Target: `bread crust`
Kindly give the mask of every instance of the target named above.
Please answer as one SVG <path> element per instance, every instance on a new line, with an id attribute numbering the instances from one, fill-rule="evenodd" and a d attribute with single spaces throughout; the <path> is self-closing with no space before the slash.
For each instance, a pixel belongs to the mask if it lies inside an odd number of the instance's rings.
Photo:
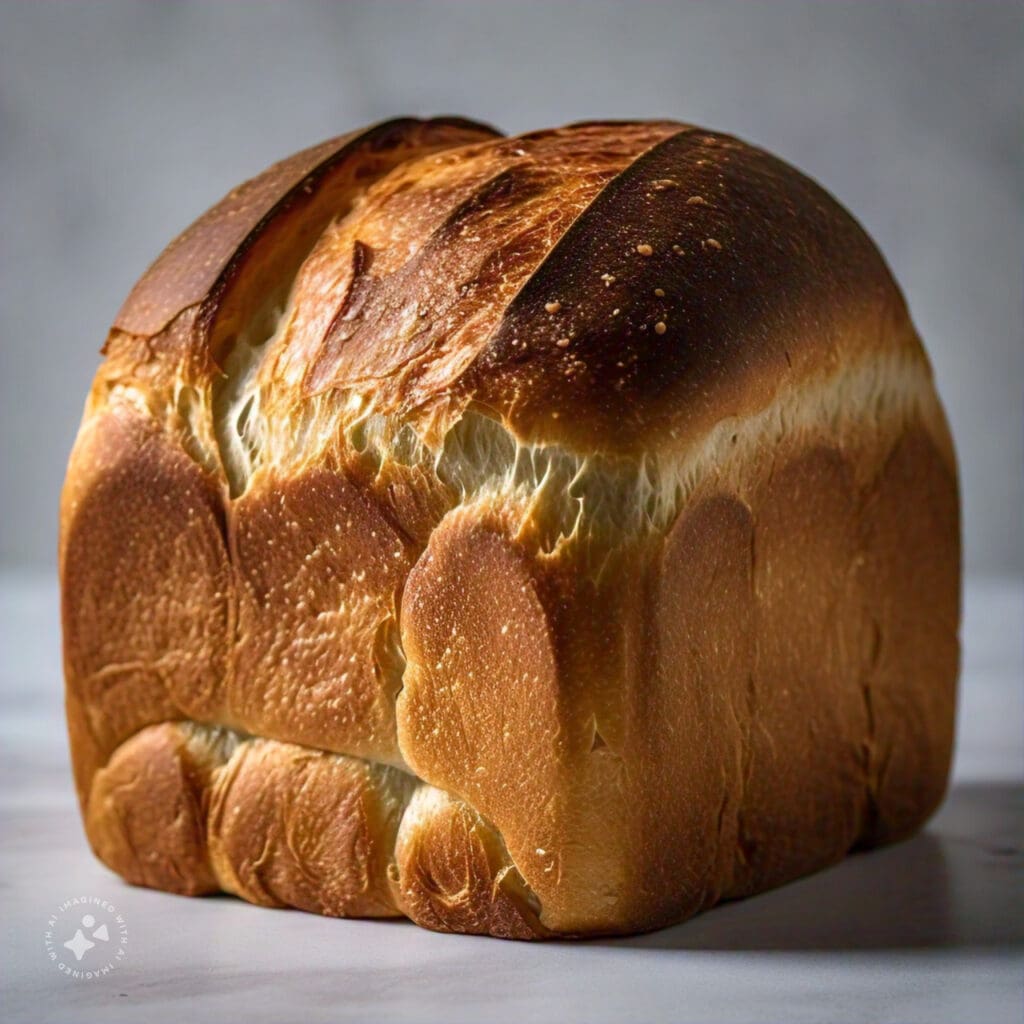
<path id="1" fill-rule="evenodd" d="M 943 797 L 952 745 L 959 613 L 959 519 L 955 456 L 924 353 L 886 264 L 858 225 L 825 191 L 773 157 L 733 138 L 672 122 L 588 123 L 506 139 L 484 125 L 446 118 L 389 122 L 303 151 L 233 192 L 175 241 L 140 280 L 114 322 L 70 462 L 61 507 L 62 618 L 71 753 L 86 831 L 98 857 L 131 882 L 189 894 L 226 890 L 254 902 L 340 916 L 407 916 L 428 928 L 520 938 L 630 933 L 675 923 L 724 899 L 750 895 L 833 863 L 854 847 L 899 839 L 919 827 Z"/>

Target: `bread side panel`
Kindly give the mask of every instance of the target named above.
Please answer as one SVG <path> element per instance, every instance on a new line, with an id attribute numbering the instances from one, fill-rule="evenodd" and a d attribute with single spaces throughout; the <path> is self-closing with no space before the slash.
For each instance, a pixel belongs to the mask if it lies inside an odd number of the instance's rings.
<path id="1" fill-rule="evenodd" d="M 635 705 L 628 742 L 634 761 L 632 814 L 628 828 L 635 840 L 635 922 L 650 925 L 678 921 L 717 901 L 735 882 L 739 815 L 751 766 L 747 753 L 754 724 L 750 712 L 755 645 L 753 571 L 754 522 L 749 507 L 734 495 L 714 494 L 691 504 L 669 532 L 651 571 L 641 635 L 647 685 Z"/>
<path id="2" fill-rule="evenodd" d="M 588 573 L 570 541 L 550 552 L 537 547 L 526 520 L 482 506 L 459 509 L 443 520 L 407 583 L 401 624 L 409 664 L 398 708 L 401 749 L 417 774 L 466 801 L 495 823 L 549 930 L 565 934 L 643 930 L 678 921 L 725 899 L 752 894 L 826 867 L 856 847 L 908 834 L 928 818 L 944 792 L 951 749 L 957 667 L 959 560 L 956 481 L 934 400 L 923 393 L 921 406 L 891 406 L 877 421 L 848 414 L 841 429 L 796 423 L 784 443 L 745 450 L 743 471 L 726 464 L 704 476 L 667 535 L 609 552 L 596 577 Z"/>
<path id="3" fill-rule="evenodd" d="M 959 496 L 956 474 L 929 433 L 920 428 L 908 431 L 891 451 L 874 484 L 864 497 L 858 545 L 864 556 L 856 565 L 856 586 L 864 602 L 865 638 L 863 686 L 870 727 L 867 756 L 869 812 L 860 840 L 869 844 L 903 838 L 922 825 L 941 802 L 948 780 L 955 729 L 956 688 L 960 661 L 961 569 Z"/>
<path id="4" fill-rule="evenodd" d="M 646 780 L 637 793 L 636 834 L 657 837 L 645 845 L 645 884 L 652 912 L 664 921 L 730 898 L 756 893 L 834 863 L 855 846 L 908 835 L 929 817 L 944 793 L 951 754 L 958 664 L 959 536 L 956 481 L 940 445 L 920 422 L 912 422 L 879 449 L 875 438 L 767 452 L 743 495 L 709 492 L 691 502 L 667 539 L 654 594 L 655 691 L 636 741 Z"/>

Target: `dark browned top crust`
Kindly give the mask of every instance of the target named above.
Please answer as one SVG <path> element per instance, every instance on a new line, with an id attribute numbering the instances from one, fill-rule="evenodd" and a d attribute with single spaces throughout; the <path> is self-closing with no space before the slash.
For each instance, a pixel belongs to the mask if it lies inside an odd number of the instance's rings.
<path id="1" fill-rule="evenodd" d="M 321 393 L 368 398 L 374 412 L 399 416 L 435 442 L 470 407 L 483 408 L 526 443 L 558 443 L 582 454 L 678 447 L 726 415 L 745 415 L 765 405 L 781 385 L 797 384 L 875 349 L 895 332 L 917 349 L 901 296 L 877 250 L 853 219 L 824 190 L 784 163 L 733 138 L 667 122 L 582 124 L 502 140 L 491 129 L 454 118 L 423 122 L 403 119 L 324 143 L 284 161 L 230 194 L 172 244 L 136 286 L 116 320 L 109 351 L 126 335 L 136 350 L 129 364 L 139 366 L 138 347 L 186 356 L 200 379 L 222 377 L 232 344 L 248 325 L 284 302 L 296 273 L 285 323 L 262 360 L 261 384 L 286 409 Z"/>
<path id="2" fill-rule="evenodd" d="M 466 369 L 501 327 L 506 309 L 559 239 L 617 175 L 641 153 L 680 129 L 672 123 L 585 124 L 480 144 L 411 162 L 372 187 L 353 214 L 325 236 L 309 260 L 295 290 L 294 306 L 300 318 L 306 311 L 325 320 L 323 305 L 335 310 L 324 329 L 319 318 L 312 332 L 299 320 L 278 343 L 263 380 L 272 382 L 276 356 L 301 374 L 306 396 L 329 390 L 372 391 L 375 410 L 413 415 L 424 424 L 440 407 L 455 413 L 473 400 L 470 380 L 456 387 Z M 499 397 L 493 409 L 501 413 L 510 402 Z M 303 302 L 303 297 L 315 293 L 320 303 Z"/>
<path id="3" fill-rule="evenodd" d="M 902 310 L 899 295 L 879 253 L 857 224 L 819 186 L 770 155 L 730 137 L 692 129 L 679 131 L 642 154 L 609 184 L 564 235 L 506 309 L 501 324 L 463 382 L 478 399 L 504 412 L 517 432 L 531 438 L 553 437 L 583 451 L 591 446 L 631 450 L 701 433 L 725 413 L 740 414 L 757 407 L 789 376 L 801 378 L 855 354 L 840 350 L 851 339 L 839 328 L 855 318 L 864 324 L 863 347 L 878 345 L 883 317 Z M 566 408 L 573 412 L 556 425 L 550 421 Z M 546 313 L 554 299 L 559 311 Z"/>
<path id="4" fill-rule="evenodd" d="M 248 261 L 252 283 L 274 286 L 281 277 L 291 277 L 326 223 L 346 211 L 348 197 L 334 187 L 339 176 L 350 191 L 354 180 L 361 189 L 381 174 L 413 156 L 498 135 L 492 128 L 461 118 L 450 117 L 424 121 L 408 118 L 392 120 L 318 144 L 282 160 L 228 194 L 173 241 L 135 285 L 115 318 L 114 331 L 139 336 L 157 336 L 185 311 L 201 304 L 205 307 L 197 319 L 206 323 L 226 301 L 226 294 Z M 272 265 L 261 273 L 260 260 L 267 260 Z"/>

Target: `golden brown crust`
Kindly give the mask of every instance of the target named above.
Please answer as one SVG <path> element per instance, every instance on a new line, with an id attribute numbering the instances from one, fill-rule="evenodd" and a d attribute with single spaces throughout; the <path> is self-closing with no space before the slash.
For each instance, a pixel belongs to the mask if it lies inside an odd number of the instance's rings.
<path id="1" fill-rule="evenodd" d="M 356 759 L 329 755 L 267 740 L 253 740 L 240 744 L 218 776 L 211 796 L 208 826 L 212 861 L 223 888 L 253 902 L 269 906 L 289 906 L 332 916 L 396 916 L 390 895 L 389 870 L 406 789 L 411 790 L 414 781 L 391 768 L 376 768 Z"/>
<path id="2" fill-rule="evenodd" d="M 863 687 L 870 722 L 865 757 L 868 782 L 868 816 L 861 838 L 866 845 L 903 838 L 919 828 L 940 805 L 948 780 L 954 735 L 954 717 L 959 660 L 958 629 L 960 618 L 960 534 L 958 489 L 955 468 L 947 462 L 935 440 L 920 428 L 906 432 L 892 449 L 862 507 L 856 571 L 870 627 L 865 632 L 868 654 Z"/>
<path id="3" fill-rule="evenodd" d="M 228 197 L 178 239 L 144 276 L 116 319 L 70 463 L 61 508 L 61 572 L 69 732 L 86 829 L 97 855 L 131 882 L 190 894 L 225 889 L 258 903 L 354 917 L 404 914 L 426 927 L 518 938 L 629 932 L 654 928 L 823 867 L 855 847 L 902 837 L 918 827 L 942 797 L 952 742 L 959 608 L 959 526 L 954 455 L 926 362 L 896 285 L 864 232 L 825 192 L 779 161 L 735 139 L 669 122 L 576 125 L 508 139 L 461 119 L 403 120 L 331 141 L 286 160 Z"/>
<path id="4" fill-rule="evenodd" d="M 399 906 L 415 923 L 433 930 L 492 935 L 503 938 L 530 939 L 547 935 L 547 929 L 538 921 L 536 899 L 509 858 L 499 835 L 468 804 L 425 786 L 414 797 L 398 835 L 394 876 Z"/>
<path id="5" fill-rule="evenodd" d="M 66 696 L 78 792 L 84 804 L 94 772 L 124 740 L 144 727 L 173 718 L 211 719 L 220 708 L 219 693 L 228 672 L 232 625 L 231 570 L 226 544 L 223 500 L 220 487 L 133 405 L 116 399 L 84 424 L 74 447 L 62 500 L 61 572 Z"/>
<path id="6" fill-rule="evenodd" d="M 332 173 L 344 168 L 355 157 L 364 163 L 363 178 L 369 178 L 420 150 L 498 135 L 491 128 L 460 118 L 446 118 L 423 122 L 407 118 L 390 121 L 320 143 L 278 162 L 257 177 L 236 188 L 169 244 L 132 290 L 113 322 L 116 330 L 140 336 L 159 335 L 184 310 L 200 304 L 221 304 L 224 292 L 244 271 L 243 262 L 255 258 L 254 248 L 269 229 L 278 232 L 274 247 L 281 247 L 281 223 L 299 226 L 299 234 L 313 239 L 338 212 L 337 204 L 316 209 L 322 193 L 330 190 Z M 381 154 L 394 153 L 392 159 L 379 159 Z M 284 271 L 276 266 L 276 277 Z"/>
<path id="7" fill-rule="evenodd" d="M 401 685 L 402 660 L 398 646 L 397 604 L 403 581 L 419 553 L 415 545 L 365 492 L 346 479 L 344 471 L 325 466 L 291 478 L 272 478 L 236 501 L 232 508 L 232 553 L 237 603 L 237 631 L 228 702 L 233 720 L 246 731 L 399 765 L 403 763 L 395 731 L 394 704 Z"/>
<path id="8" fill-rule="evenodd" d="M 98 857 L 129 882 L 189 895 L 217 892 L 219 884 L 209 865 L 205 824 L 208 791 L 214 768 L 220 765 L 216 749 L 198 752 L 189 745 L 188 727 L 175 721 L 145 727 L 117 748 L 107 764 L 93 776 L 85 826 Z"/>

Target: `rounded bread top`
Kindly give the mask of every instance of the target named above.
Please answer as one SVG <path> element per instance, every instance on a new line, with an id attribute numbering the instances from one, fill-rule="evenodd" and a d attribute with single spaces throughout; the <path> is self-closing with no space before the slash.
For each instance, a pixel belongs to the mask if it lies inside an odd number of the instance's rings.
<path id="1" fill-rule="evenodd" d="M 785 163 L 735 138 L 672 122 L 590 122 L 503 139 L 492 129 L 456 118 L 388 122 L 299 153 L 234 191 L 177 239 L 138 283 L 116 319 L 108 349 L 120 338 L 142 339 L 157 359 L 185 334 L 192 358 L 213 378 L 223 371 L 227 350 L 274 288 L 289 299 L 261 361 L 260 382 L 290 410 L 300 400 L 335 390 L 376 411 L 409 421 L 424 437 L 437 436 L 470 406 L 496 417 L 526 443 L 558 444 L 579 452 L 633 453 L 687 442 L 725 416 L 744 416 L 765 405 L 779 389 L 897 346 L 918 348 L 899 290 L 874 245 L 852 217 L 824 190 Z"/>

